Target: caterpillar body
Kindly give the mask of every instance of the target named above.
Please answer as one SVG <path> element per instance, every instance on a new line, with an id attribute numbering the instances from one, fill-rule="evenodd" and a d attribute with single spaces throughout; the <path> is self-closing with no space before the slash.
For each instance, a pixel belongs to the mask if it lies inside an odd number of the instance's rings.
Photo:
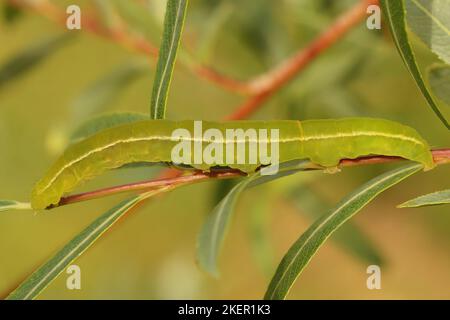
<path id="1" fill-rule="evenodd" d="M 226 145 L 233 143 L 252 144 L 254 137 L 247 136 L 244 142 L 232 141 L 227 140 L 227 130 L 245 130 L 250 129 L 270 131 L 275 128 L 280 133 L 275 136 L 266 136 L 269 145 L 278 143 L 279 163 L 300 159 L 308 159 L 312 162 L 325 168 L 336 167 L 342 159 L 352 159 L 363 156 L 374 155 L 396 156 L 422 163 L 426 171 L 435 167 L 428 143 L 412 128 L 389 120 L 368 118 L 345 118 L 336 120 L 313 120 L 299 121 L 293 120 L 271 121 L 240 121 L 218 122 L 202 121 L 202 130 L 214 129 L 222 138 L 215 138 L 213 143 Z M 88 138 L 69 147 L 35 186 L 32 193 L 31 201 L 33 209 L 44 209 L 57 204 L 63 195 L 71 191 L 83 182 L 101 174 L 107 170 L 118 168 L 126 164 L 141 162 L 155 163 L 162 162 L 172 163 L 172 152 L 182 138 L 173 135 L 174 131 L 182 129 L 193 133 L 195 129 L 195 121 L 143 120 L 104 130 Z M 215 164 L 196 162 L 193 154 L 186 157 L 192 160 L 181 163 L 202 170 L 209 170 L 213 167 L 221 166 L 240 170 L 246 173 L 252 173 L 263 165 L 259 160 L 254 163 L 243 163 L 225 156 Z M 212 143 L 212 139 L 202 136 L 198 137 L 193 134 L 188 140 L 192 145 L 199 144 L 203 148 Z"/>

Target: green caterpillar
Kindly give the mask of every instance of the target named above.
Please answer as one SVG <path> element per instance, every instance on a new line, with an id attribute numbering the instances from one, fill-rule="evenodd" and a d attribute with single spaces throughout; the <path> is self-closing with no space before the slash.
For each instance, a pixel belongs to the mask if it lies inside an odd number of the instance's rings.
<path id="1" fill-rule="evenodd" d="M 157 163 L 161 162 L 172 163 L 173 151 L 180 147 L 180 142 L 184 141 L 193 147 L 207 148 L 211 145 L 226 147 L 232 145 L 239 146 L 257 143 L 259 138 L 267 140 L 268 148 L 273 152 L 273 147 L 277 145 L 279 163 L 300 159 L 308 159 L 312 162 L 325 168 L 337 167 L 341 159 L 352 159 L 363 156 L 373 155 L 397 156 L 424 164 L 425 171 L 435 166 L 428 143 L 412 128 L 388 120 L 365 118 L 347 118 L 337 120 L 279 121 L 260 121 L 200 122 L 204 131 L 211 129 L 216 134 L 208 137 L 195 135 L 196 121 L 147 120 L 126 124 L 105 130 L 69 147 L 37 184 L 32 193 L 31 203 L 34 209 L 44 209 L 57 204 L 63 195 L 71 191 L 81 183 L 111 169 L 118 168 L 126 164 L 141 162 Z M 180 164 L 203 170 L 210 170 L 215 167 L 227 167 L 249 173 L 271 164 L 258 159 L 252 163 L 240 161 L 236 156 L 231 157 L 224 154 L 211 163 L 202 162 L 195 158 L 194 151 L 184 155 Z M 242 135 L 248 128 L 268 133 L 264 138 L 247 135 L 243 141 L 234 140 L 228 141 L 227 135 L 231 130 L 240 130 Z M 173 132 L 182 132 L 195 133 L 189 138 L 182 138 Z M 250 157 L 247 149 L 246 160 Z"/>

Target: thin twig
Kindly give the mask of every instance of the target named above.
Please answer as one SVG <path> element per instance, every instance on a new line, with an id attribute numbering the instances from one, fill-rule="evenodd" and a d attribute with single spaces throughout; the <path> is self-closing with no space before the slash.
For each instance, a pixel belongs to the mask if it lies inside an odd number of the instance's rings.
<path id="1" fill-rule="evenodd" d="M 246 118 L 256 111 L 262 104 L 303 70 L 316 58 L 327 49 L 348 33 L 353 27 L 361 22 L 366 17 L 368 6 L 380 4 L 378 0 L 362 0 L 341 16 L 324 32 L 304 49 L 300 51 L 290 58 L 283 62 L 277 67 L 253 80 L 249 85 L 252 92 L 257 92 L 257 94 L 251 97 L 235 110 L 236 111 L 227 118 L 230 120 L 236 120 Z"/>
<path id="2" fill-rule="evenodd" d="M 147 190 L 159 188 L 172 185 L 183 185 L 196 183 L 214 179 L 230 179 L 245 176 L 245 174 L 236 170 L 213 172 L 204 172 L 198 171 L 193 175 L 180 176 L 178 172 L 174 171 L 176 175 L 145 181 L 110 187 L 98 190 L 68 196 L 61 199 L 60 203 L 52 208 L 58 207 L 79 202 L 96 199 L 102 197 L 109 196 L 126 192 Z M 401 157 L 385 156 L 368 156 L 355 159 L 343 159 L 340 163 L 340 167 L 348 167 L 375 164 L 386 163 L 403 160 Z M 450 163 L 450 149 L 439 149 L 432 151 L 433 157 L 436 164 Z M 311 169 L 317 169 L 317 166 L 311 164 Z"/>
<path id="3" fill-rule="evenodd" d="M 168 186 L 191 184 L 209 179 L 224 179 L 235 178 L 240 176 L 244 176 L 244 174 L 235 170 L 233 171 L 228 171 L 217 173 L 197 172 L 191 175 L 181 176 L 178 175 L 173 177 L 151 180 L 133 183 L 101 189 L 84 193 L 68 196 L 61 199 L 58 205 L 50 208 L 58 207 L 78 202 L 86 201 L 117 194 L 134 191 L 150 190 Z"/>

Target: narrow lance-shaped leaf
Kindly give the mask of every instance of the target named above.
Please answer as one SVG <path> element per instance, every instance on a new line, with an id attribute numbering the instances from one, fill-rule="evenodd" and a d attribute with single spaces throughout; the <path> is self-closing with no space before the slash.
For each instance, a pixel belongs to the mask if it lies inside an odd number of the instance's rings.
<path id="1" fill-rule="evenodd" d="M 8 82 L 30 70 L 37 65 L 52 53 L 53 53 L 65 43 L 71 36 L 71 34 L 64 34 L 51 37 L 33 44 L 16 53 L 12 58 L 4 63 L 0 68 L 0 88 Z"/>
<path id="2" fill-rule="evenodd" d="M 232 212 L 234 211 L 239 197 L 241 193 L 255 177 L 250 177 L 237 184 L 213 210 L 207 217 L 198 237 L 197 259 L 200 267 L 211 274 L 216 276 L 218 275 L 217 264 L 217 257 L 223 242 L 224 236 L 230 220 Z"/>
<path id="3" fill-rule="evenodd" d="M 357 225 L 352 223 L 352 221 L 348 221 L 333 235 L 332 240 L 350 253 L 356 258 L 365 263 L 371 264 L 382 265 L 383 261 L 381 255 L 365 233 Z M 327 201 L 321 197 L 308 186 L 302 186 L 291 193 L 289 197 L 295 206 L 303 213 L 315 220 L 321 217 L 321 215 L 329 209 Z"/>
<path id="4" fill-rule="evenodd" d="M 414 33 L 418 35 L 423 42 L 446 63 L 450 64 L 450 1 L 446 0 L 405 0 L 408 25 Z"/>
<path id="5" fill-rule="evenodd" d="M 187 0 L 168 0 L 167 4 L 162 41 L 159 54 L 155 78 L 153 85 L 153 89 L 151 103 L 151 119 L 162 119 L 165 117 L 167 98 L 178 49 L 184 24 L 188 2 Z"/>
<path id="6" fill-rule="evenodd" d="M 414 208 L 419 207 L 439 205 L 446 204 L 450 204 L 450 189 L 448 190 L 444 190 L 425 195 L 416 198 L 406 202 L 398 206 L 400 208 Z"/>
<path id="7" fill-rule="evenodd" d="M 140 202 L 158 193 L 168 190 L 170 186 L 135 196 L 122 202 L 98 218 L 68 243 L 46 263 L 39 268 L 6 298 L 12 300 L 26 300 L 35 298 L 73 261 L 78 257 L 86 250 L 105 232 L 126 213 L 133 208 Z"/>
<path id="8" fill-rule="evenodd" d="M 450 66 L 441 64 L 439 65 L 433 65 L 428 71 L 428 79 L 431 87 L 433 91 L 437 98 L 438 98 L 450 106 Z"/>
<path id="9" fill-rule="evenodd" d="M 198 236 L 197 259 L 199 264 L 202 269 L 211 274 L 216 276 L 218 275 L 217 260 L 225 235 L 238 199 L 241 194 L 246 188 L 255 186 L 275 180 L 298 172 L 304 170 L 309 161 L 292 161 L 280 165 L 279 172 L 274 175 L 262 175 L 256 174 L 247 178 L 235 186 L 222 200 L 213 210 L 208 216 Z"/>
<path id="10" fill-rule="evenodd" d="M 0 200 L 0 212 L 4 211 L 15 210 L 31 210 L 31 204 L 29 203 L 25 203 L 12 200 Z"/>
<path id="11" fill-rule="evenodd" d="M 284 299 L 292 286 L 300 274 L 308 264 L 320 247 L 330 236 L 335 231 L 349 219 L 363 208 L 382 192 L 415 173 L 419 171 L 422 167 L 421 165 L 413 164 L 386 173 L 371 180 L 359 188 L 343 199 L 337 207 L 328 214 L 319 219 L 312 225 L 308 229 L 292 246 L 283 258 L 276 271 L 265 295 L 265 299 Z"/>
<path id="12" fill-rule="evenodd" d="M 424 81 L 420 70 L 416 61 L 415 55 L 411 46 L 406 28 L 406 22 L 404 2 L 399 0 L 381 0 L 383 11 L 391 30 L 395 43 L 402 58 L 405 64 L 413 77 L 415 81 L 428 103 L 435 113 L 448 129 L 450 129 L 450 124 L 445 118 L 427 87 Z"/>

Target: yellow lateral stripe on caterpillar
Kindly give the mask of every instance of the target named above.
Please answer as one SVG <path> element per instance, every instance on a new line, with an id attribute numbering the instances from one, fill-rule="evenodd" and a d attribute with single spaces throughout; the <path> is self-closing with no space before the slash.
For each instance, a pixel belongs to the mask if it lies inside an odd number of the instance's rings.
<path id="1" fill-rule="evenodd" d="M 305 136 L 296 140 L 304 142 L 306 141 L 317 140 L 333 139 L 338 138 L 347 138 L 359 136 L 371 137 L 376 136 L 380 136 L 388 138 L 398 139 L 400 140 L 413 142 L 419 145 L 424 145 L 423 141 L 410 137 L 408 137 L 401 135 L 389 134 L 377 132 L 371 131 L 373 132 L 355 132 L 348 134 L 343 134 L 339 133 L 332 135 L 323 135 L 309 136 L 307 137 Z"/>

